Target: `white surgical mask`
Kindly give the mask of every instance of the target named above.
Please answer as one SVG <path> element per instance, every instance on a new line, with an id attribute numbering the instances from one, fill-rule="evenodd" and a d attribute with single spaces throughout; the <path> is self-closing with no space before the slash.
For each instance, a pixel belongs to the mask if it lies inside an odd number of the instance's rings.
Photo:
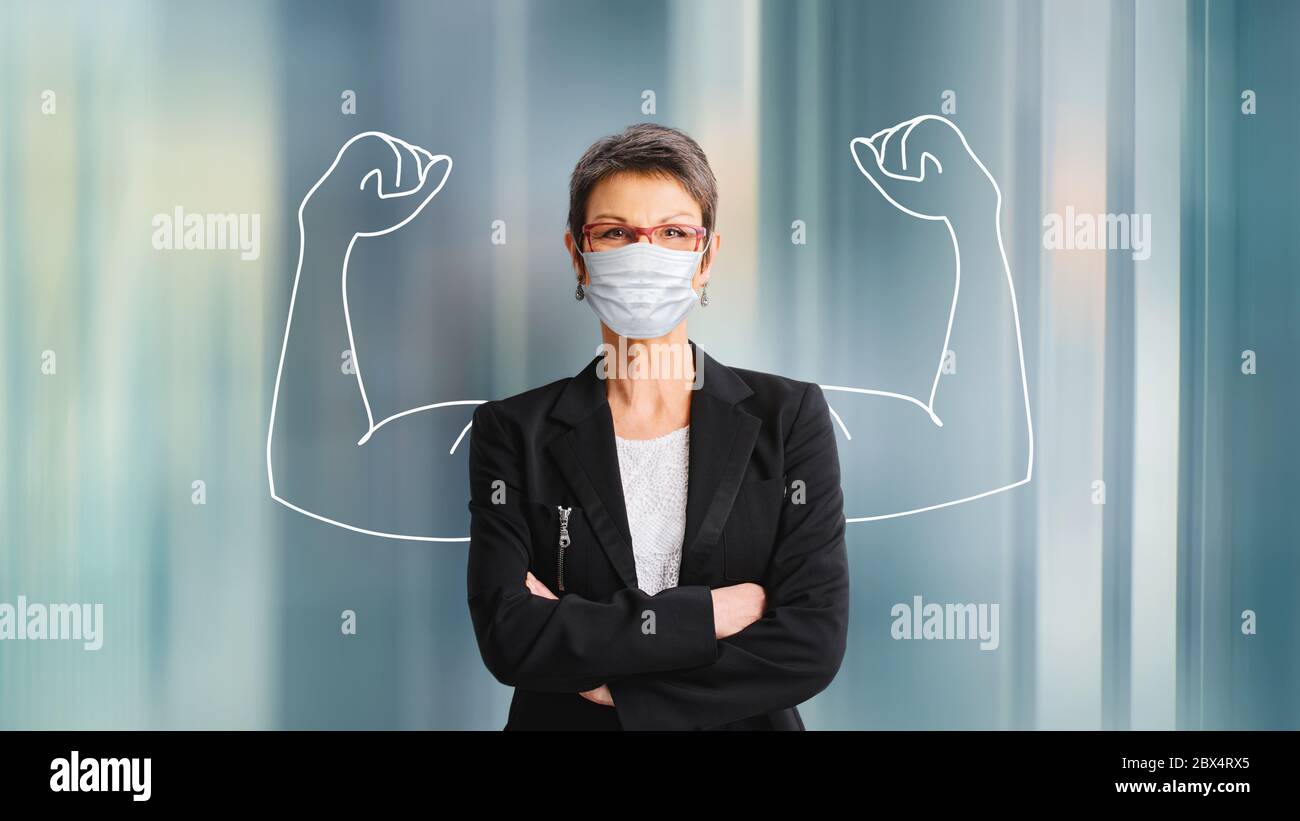
<path id="1" fill-rule="evenodd" d="M 698 296 L 692 285 L 694 273 L 704 252 L 667 249 L 650 243 L 636 242 L 614 250 L 582 253 L 590 283 L 584 287 L 585 299 L 602 322 L 617 334 L 630 339 L 660 338 L 677 326 L 697 303 Z"/>

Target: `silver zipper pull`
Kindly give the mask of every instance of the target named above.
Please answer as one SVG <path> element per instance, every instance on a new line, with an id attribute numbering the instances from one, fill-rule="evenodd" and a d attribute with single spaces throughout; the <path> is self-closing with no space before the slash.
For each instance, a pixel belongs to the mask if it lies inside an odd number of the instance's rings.
<path id="1" fill-rule="evenodd" d="M 564 578 L 564 556 L 565 550 L 571 542 L 568 530 L 568 523 L 572 508 L 557 506 L 560 519 L 560 527 L 557 575 L 558 587 L 561 592 L 565 589 Z"/>

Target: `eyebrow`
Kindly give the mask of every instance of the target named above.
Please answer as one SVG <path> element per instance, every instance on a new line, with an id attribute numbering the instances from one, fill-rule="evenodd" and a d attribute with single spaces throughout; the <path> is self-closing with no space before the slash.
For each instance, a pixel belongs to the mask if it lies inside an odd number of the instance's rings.
<path id="1" fill-rule="evenodd" d="M 629 221 L 625 218 L 617 214 L 601 213 L 592 218 L 592 222 L 598 222 L 602 220 L 611 220 L 625 223 Z M 661 218 L 657 224 L 669 224 L 679 217 L 686 217 L 690 219 L 695 219 L 690 213 L 684 212 L 680 212 Z"/>

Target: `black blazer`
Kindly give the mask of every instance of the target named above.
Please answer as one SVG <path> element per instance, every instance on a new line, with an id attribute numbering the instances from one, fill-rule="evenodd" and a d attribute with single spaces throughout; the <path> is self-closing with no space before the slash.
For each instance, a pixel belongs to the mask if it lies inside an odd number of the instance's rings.
<path id="1" fill-rule="evenodd" d="M 580 374 L 504 399 L 484 403 L 474 411 L 469 458 L 471 527 L 468 566 L 468 603 L 480 654 L 496 679 L 515 688 L 506 729 L 804 729 L 796 706 L 826 688 L 838 670 L 845 652 L 849 601 L 844 512 L 835 437 L 826 401 L 818 385 L 722 365 L 698 350 L 702 381 L 691 400 L 688 498 L 679 585 L 652 596 L 638 589 L 611 417 L 596 356 Z M 768 608 L 761 620 L 722 641 L 715 638 L 711 589 L 747 581 L 764 585 Z M 524 585 L 529 570 L 559 597 L 558 601 L 532 595 Z M 597 705 L 578 694 L 608 683 L 615 706 Z M 560 549 L 560 507 L 569 508 L 569 546 Z"/>

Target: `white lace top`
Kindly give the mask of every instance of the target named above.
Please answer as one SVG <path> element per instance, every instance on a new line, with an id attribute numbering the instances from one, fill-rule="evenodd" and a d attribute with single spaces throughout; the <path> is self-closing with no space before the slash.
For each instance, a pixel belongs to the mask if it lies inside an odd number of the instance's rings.
<path id="1" fill-rule="evenodd" d="M 678 584 L 684 534 L 689 470 L 689 425 L 649 440 L 626 439 L 616 436 L 617 450 L 639 588 L 652 595 Z"/>

